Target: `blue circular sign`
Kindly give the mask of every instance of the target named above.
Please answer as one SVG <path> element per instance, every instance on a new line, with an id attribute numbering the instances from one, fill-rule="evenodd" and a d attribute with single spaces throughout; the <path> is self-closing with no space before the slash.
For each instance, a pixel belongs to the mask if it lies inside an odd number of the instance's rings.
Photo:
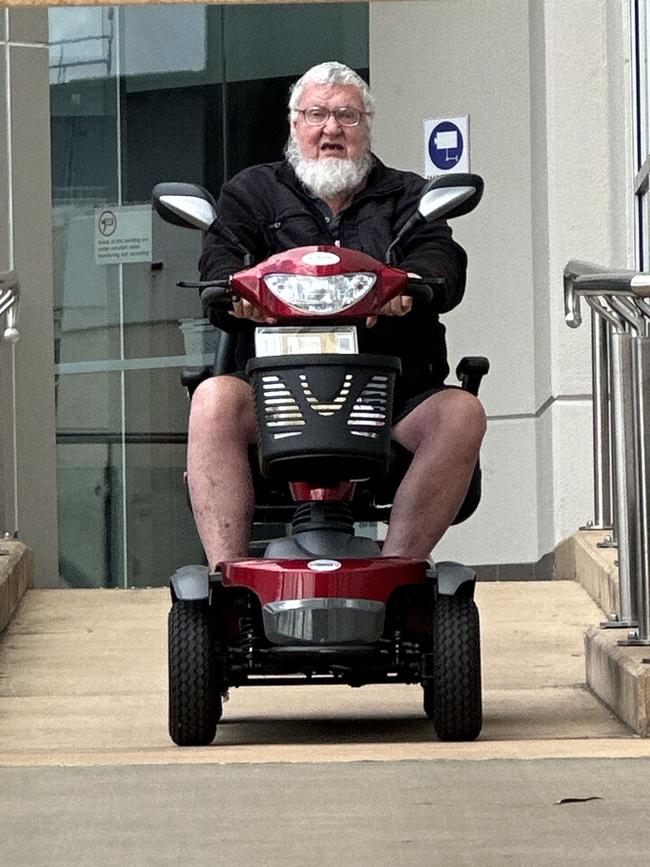
<path id="1" fill-rule="evenodd" d="M 457 165 L 463 153 L 464 143 L 461 131 L 457 125 L 450 121 L 441 121 L 432 131 L 429 136 L 428 149 L 431 160 L 436 167 L 442 170 L 451 170 Z"/>

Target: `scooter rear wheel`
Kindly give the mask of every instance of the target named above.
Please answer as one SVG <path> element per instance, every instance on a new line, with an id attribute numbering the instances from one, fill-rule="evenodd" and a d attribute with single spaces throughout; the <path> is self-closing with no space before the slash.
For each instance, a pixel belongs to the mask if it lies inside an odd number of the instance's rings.
<path id="1" fill-rule="evenodd" d="M 207 602 L 177 600 L 172 606 L 168 618 L 169 732 L 172 739 L 178 746 L 198 746 L 210 744 L 215 736 L 217 724 L 222 712 L 221 699 L 216 681 L 214 654 L 211 641 L 210 612 Z"/>
<path id="2" fill-rule="evenodd" d="M 482 708 L 480 630 L 478 609 L 472 598 L 440 595 L 437 599 L 434 610 L 434 643 L 432 683 L 425 686 L 424 707 L 428 716 L 432 717 L 436 733 L 442 741 L 470 741 L 478 737 L 482 727 Z"/>

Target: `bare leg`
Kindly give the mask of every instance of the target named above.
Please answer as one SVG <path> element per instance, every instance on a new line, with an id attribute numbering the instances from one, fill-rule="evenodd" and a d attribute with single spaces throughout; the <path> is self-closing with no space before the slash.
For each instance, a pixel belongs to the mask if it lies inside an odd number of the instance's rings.
<path id="1" fill-rule="evenodd" d="M 224 560 L 247 557 L 254 504 L 254 496 L 247 448 L 255 440 L 256 426 L 252 389 L 246 382 L 230 376 L 219 376 L 206 381 L 198 387 L 192 398 L 188 437 L 188 483 L 195 521 L 211 569 Z"/>
<path id="2" fill-rule="evenodd" d="M 383 556 L 427 557 L 456 516 L 466 494 L 478 456 L 486 425 L 484 409 L 476 397 L 457 388 L 435 393 L 394 426 L 393 437 L 413 453 L 413 460 L 395 496 L 387 537 L 383 549 Z"/>

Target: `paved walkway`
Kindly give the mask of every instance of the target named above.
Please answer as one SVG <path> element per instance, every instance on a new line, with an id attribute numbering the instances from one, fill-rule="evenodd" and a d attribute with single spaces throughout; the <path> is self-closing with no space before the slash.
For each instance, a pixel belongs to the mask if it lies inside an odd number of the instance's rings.
<path id="1" fill-rule="evenodd" d="M 68 768 L 0 768 L 0 864 L 15 867 L 147 867 L 151 865 L 263 867 L 419 867 L 464 865 L 534 867 L 624 864 L 628 867 L 647 867 L 650 842 L 647 807 L 650 796 L 650 760 L 550 760 L 425 761 L 279 764 L 176 765 Z M 562 799 L 579 797 L 598 800 L 561 804 Z"/>

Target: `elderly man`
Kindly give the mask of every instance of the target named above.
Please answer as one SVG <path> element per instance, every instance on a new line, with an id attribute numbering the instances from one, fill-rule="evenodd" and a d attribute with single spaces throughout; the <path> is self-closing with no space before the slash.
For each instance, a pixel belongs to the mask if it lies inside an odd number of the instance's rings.
<path id="1" fill-rule="evenodd" d="M 339 243 L 382 260 L 395 234 L 415 209 L 424 180 L 415 174 L 385 167 L 369 148 L 374 104 L 368 87 L 356 73 L 340 63 L 328 62 L 309 69 L 293 87 L 289 105 L 290 134 L 285 161 L 248 168 L 224 185 L 217 205 L 218 215 L 258 260 L 296 246 Z M 433 303 L 413 311 L 410 297 L 397 297 L 359 330 L 359 351 L 399 355 L 403 372 L 397 383 L 392 436 L 414 456 L 394 499 L 391 520 L 382 554 L 426 558 L 457 514 L 469 486 L 485 429 L 485 414 L 479 401 L 467 392 L 443 384 L 448 372 L 444 332 L 437 316 L 457 306 L 464 292 L 466 257 L 443 221 L 423 226 L 399 249 L 397 266 L 421 278 L 445 277 L 444 286 L 435 286 Z M 208 379 L 195 391 L 191 409 L 188 446 L 188 479 L 196 522 L 211 568 L 228 559 L 246 557 L 254 504 L 248 448 L 257 435 L 252 391 L 242 373 Z M 268 322 L 261 311 L 245 301 L 238 301 L 232 314 L 218 317 L 217 325 L 238 335 L 236 358 L 241 371 L 253 353 L 254 324 Z M 243 268 L 241 252 L 218 234 L 208 234 L 200 265 L 202 279 L 219 279 Z"/>

